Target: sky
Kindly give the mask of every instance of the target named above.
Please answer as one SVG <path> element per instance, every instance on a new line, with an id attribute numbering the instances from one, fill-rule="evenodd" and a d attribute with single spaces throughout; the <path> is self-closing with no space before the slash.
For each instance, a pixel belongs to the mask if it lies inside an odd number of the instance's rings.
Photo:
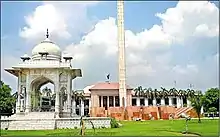
<path id="1" fill-rule="evenodd" d="M 187 89 L 191 83 L 195 89 L 204 90 L 213 87 L 217 87 L 219 82 L 218 76 L 219 62 L 218 42 L 219 36 L 219 7 L 218 2 L 198 1 L 147 2 L 148 1 L 136 2 L 132 2 L 126 1 L 124 5 L 126 60 L 126 79 L 127 84 L 134 88 L 138 86 L 157 88 L 163 87 L 168 88 L 177 87 L 175 88 Z M 97 1 L 87 2 L 75 2 L 71 1 L 67 2 L 51 2 L 47 1 L 35 2 L 26 1 L 20 2 L 6 2 L 1 2 L 1 79 L 15 91 L 17 86 L 17 78 L 4 71 L 4 68 L 9 68 L 21 61 L 19 57 L 26 53 L 31 56 L 31 50 L 45 38 L 45 32 L 48 27 L 50 34 L 50 39 L 54 42 L 61 48 L 63 52 L 67 52 L 73 56 L 72 67 L 82 69 L 83 78 L 78 78 L 73 81 L 74 89 L 80 89 L 98 82 L 105 82 L 107 73 L 110 73 L 110 81 L 114 82 L 118 80 L 117 21 L 117 11 L 116 2 Z"/>

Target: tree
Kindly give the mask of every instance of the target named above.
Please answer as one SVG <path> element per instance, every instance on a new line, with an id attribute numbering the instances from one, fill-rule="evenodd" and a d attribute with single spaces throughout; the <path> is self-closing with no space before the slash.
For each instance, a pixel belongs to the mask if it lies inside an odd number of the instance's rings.
<path id="1" fill-rule="evenodd" d="M 1 81 L 0 82 L 0 111 L 1 115 L 9 116 L 13 114 L 12 113 L 14 107 L 16 103 L 16 98 L 11 95 L 11 88 L 9 87 L 10 86 L 3 83 L 5 82 Z"/>
<path id="2" fill-rule="evenodd" d="M 73 98 L 71 99 L 79 100 L 81 103 L 81 100 L 85 100 L 85 97 L 83 92 L 72 91 L 71 97 Z"/>
<path id="3" fill-rule="evenodd" d="M 146 88 L 142 91 L 144 91 L 144 97 L 149 98 L 150 98 L 150 88 L 146 89 Z"/>
<path id="4" fill-rule="evenodd" d="M 144 91 L 142 87 L 143 86 L 138 86 L 138 87 L 134 89 L 135 93 L 135 96 L 142 97 L 140 96 L 144 96 Z"/>
<path id="5" fill-rule="evenodd" d="M 213 113 L 217 112 L 217 109 L 215 107 L 211 107 L 211 109 L 210 107 L 208 111 Z"/>
<path id="6" fill-rule="evenodd" d="M 218 88 L 210 88 L 212 89 L 208 89 L 205 93 L 205 102 L 204 109 L 206 112 L 209 111 L 209 108 L 214 107 L 218 110 L 216 111 L 219 111 L 219 95 L 220 89 Z"/>
<path id="7" fill-rule="evenodd" d="M 198 118 L 199 118 L 198 123 L 201 123 L 200 115 L 201 113 L 201 109 L 202 107 L 205 103 L 205 98 L 201 91 L 197 91 L 194 95 L 194 97 L 193 95 L 190 99 L 192 107 L 194 108 L 197 114 Z"/>

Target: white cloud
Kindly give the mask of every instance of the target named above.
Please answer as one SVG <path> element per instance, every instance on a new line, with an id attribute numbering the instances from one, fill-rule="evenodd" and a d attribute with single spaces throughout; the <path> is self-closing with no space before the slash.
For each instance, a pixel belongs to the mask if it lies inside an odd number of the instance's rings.
<path id="1" fill-rule="evenodd" d="M 45 33 L 47 27 L 50 31 L 51 32 L 55 32 L 56 34 L 57 35 L 63 38 L 68 38 L 71 36 L 67 29 L 67 26 L 65 20 L 56 9 L 53 5 L 49 4 L 45 4 L 36 8 L 34 13 L 26 17 L 25 18 L 26 22 L 29 27 L 24 27 L 20 33 L 21 36 L 25 38 L 32 38 L 30 37 L 37 38 L 35 37 L 43 32 Z"/>
<path id="2" fill-rule="evenodd" d="M 186 62 L 185 64 L 177 63 L 172 64 L 175 59 L 173 55 L 171 46 L 175 46 L 175 43 L 184 44 L 188 39 L 190 37 L 200 36 L 205 37 L 213 37 L 218 35 L 214 29 L 216 29 L 218 25 L 218 8 L 214 5 L 207 2 L 184 2 L 180 1 L 176 7 L 167 9 L 166 13 L 159 13 L 155 15 L 161 19 L 162 25 L 153 25 L 150 29 L 135 33 L 130 30 L 125 30 L 126 40 L 126 54 L 127 78 L 129 83 L 134 85 L 138 84 L 148 86 L 156 86 L 160 87 L 161 85 L 168 86 L 173 85 L 173 81 L 177 80 L 180 87 L 188 87 L 189 83 L 193 83 L 199 87 L 203 88 L 214 84 L 199 82 L 197 81 L 205 81 L 208 67 L 207 70 L 201 69 L 198 62 Z M 82 69 L 85 74 L 83 78 L 79 82 L 84 82 L 85 85 L 93 83 L 102 80 L 103 76 L 99 74 L 108 71 L 113 71 L 115 76 L 113 80 L 117 80 L 118 63 L 117 54 L 117 33 L 116 20 L 111 17 L 107 19 L 102 20 L 97 23 L 92 31 L 85 36 L 83 38 L 79 44 L 74 44 L 67 46 L 66 50 L 70 52 L 77 57 L 73 62 L 77 67 Z M 94 79 L 91 80 L 89 76 L 97 74 Z M 212 82 L 216 83 L 217 82 L 210 79 Z M 181 52 L 187 52 L 186 50 Z M 198 34 L 200 35 L 193 35 Z"/>
<path id="3" fill-rule="evenodd" d="M 219 54 L 210 57 L 210 59 L 205 59 L 202 64 L 193 60 L 183 63 L 181 62 L 173 63 L 178 58 L 174 56 L 172 47 L 175 47 L 176 42 L 183 45 L 188 42 L 188 38 L 201 37 L 211 37 L 218 36 L 218 8 L 209 2 L 187 2 L 179 1 L 176 7 L 167 9 L 165 13 L 158 13 L 155 15 L 161 19 L 161 25 L 154 24 L 150 29 L 146 29 L 141 32 L 135 33 L 131 30 L 126 30 L 126 57 L 127 75 L 128 83 L 135 86 L 140 85 L 157 88 L 161 86 L 169 87 L 173 86 L 173 81 L 176 80 L 179 87 L 186 88 L 191 83 L 200 88 L 207 88 L 211 86 L 215 86 L 219 83 L 216 79 L 217 75 L 217 58 Z M 83 37 L 80 42 L 71 44 L 65 48 L 65 51 L 70 53 L 74 58 L 72 67 L 81 68 L 83 73 L 83 78 L 74 81 L 76 86 L 86 86 L 94 83 L 98 81 L 105 81 L 105 75 L 111 72 L 111 81 L 118 81 L 117 73 L 118 69 L 117 46 L 117 31 L 116 20 L 112 17 L 107 18 L 99 21 L 90 32 Z M 34 13 L 28 16 L 27 25 L 28 30 L 22 31 L 24 38 L 30 38 L 32 39 L 38 37 L 39 33 L 44 33 L 46 25 L 40 22 L 49 16 L 54 22 L 47 21 L 46 23 L 50 24 L 53 35 L 57 35 L 61 37 L 58 33 L 64 33 L 72 36 L 76 34 L 66 28 L 71 27 L 78 28 L 82 31 L 83 26 L 91 26 L 84 22 L 88 21 L 86 10 L 87 7 L 93 5 L 93 3 L 83 4 L 75 3 L 72 5 L 65 3 L 60 5 L 55 3 L 47 2 L 40 8 L 40 11 L 36 9 Z M 44 15 L 41 13 L 46 9 L 50 9 L 48 13 Z M 179 52 L 187 52 L 189 51 L 183 50 Z M 71 8 L 72 12 L 68 13 L 69 12 Z M 71 26 L 70 25 L 70 21 L 72 21 Z M 57 26 L 56 24 L 62 24 Z"/>
<path id="4" fill-rule="evenodd" d="M 51 35 L 56 38 L 64 39 L 64 40 L 74 36 L 81 32 L 87 31 L 90 27 L 90 23 L 92 22 L 88 20 L 87 13 L 87 8 L 96 4 L 98 3 L 96 2 L 47 2 L 43 2 L 43 5 L 37 7 L 34 12 L 25 17 L 26 26 L 25 26 L 19 31 L 20 36 L 30 41 L 37 40 L 41 39 L 46 36 L 45 35 L 46 28 L 48 28 Z M 74 32 L 72 32 L 73 30 L 74 28 Z"/>
<path id="5" fill-rule="evenodd" d="M 162 21 L 163 31 L 176 38 L 177 41 L 181 41 L 185 40 L 189 37 L 193 36 L 196 33 L 198 33 L 202 31 L 203 36 L 218 36 L 219 34 L 218 30 L 219 22 L 218 23 L 219 10 L 214 4 L 207 1 L 197 1 L 191 2 L 183 1 L 179 1 L 176 7 L 167 9 L 165 13 L 157 13 L 156 16 L 163 20 Z"/>

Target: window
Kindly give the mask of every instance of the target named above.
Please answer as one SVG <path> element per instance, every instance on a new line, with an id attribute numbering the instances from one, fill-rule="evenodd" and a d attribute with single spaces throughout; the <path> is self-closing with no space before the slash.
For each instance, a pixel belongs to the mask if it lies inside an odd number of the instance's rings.
<path id="1" fill-rule="evenodd" d="M 145 106 L 145 99 L 143 98 L 141 99 L 140 100 L 140 104 L 141 106 Z"/>
<path id="2" fill-rule="evenodd" d="M 136 106 L 137 105 L 136 101 L 138 100 L 136 99 L 132 99 L 132 106 Z"/>
<path id="3" fill-rule="evenodd" d="M 116 107 L 120 106 L 119 97 L 120 96 L 115 96 L 115 105 Z"/>

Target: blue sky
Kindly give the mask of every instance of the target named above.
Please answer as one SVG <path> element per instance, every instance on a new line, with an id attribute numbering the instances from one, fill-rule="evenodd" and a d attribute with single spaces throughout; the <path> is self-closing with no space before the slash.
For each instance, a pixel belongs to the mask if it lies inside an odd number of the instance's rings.
<path id="1" fill-rule="evenodd" d="M 127 37 L 129 39 L 127 56 L 130 56 L 135 57 L 136 61 L 133 61 L 128 57 L 127 62 L 129 67 L 127 73 L 128 83 L 134 86 L 140 85 L 153 87 L 157 88 L 163 85 L 167 87 L 172 87 L 173 81 L 178 79 L 179 88 L 186 88 L 190 83 L 194 83 L 195 87 L 203 90 L 210 87 L 218 85 L 218 79 L 217 62 L 210 63 L 213 58 L 218 57 L 218 34 L 213 34 L 207 37 L 208 32 L 197 36 L 191 35 L 191 31 L 200 25 L 205 24 L 210 28 L 218 24 L 217 19 L 218 18 L 216 10 L 218 6 L 216 1 L 214 5 L 206 4 L 195 6 L 188 6 L 189 11 L 199 9 L 198 13 L 193 12 L 181 11 L 184 4 L 177 6 L 178 2 L 156 2 L 158 1 L 150 2 L 142 1 L 144 2 L 125 2 L 125 29 L 135 34 Z M 44 33 L 42 28 L 35 28 L 25 20 L 25 17 L 35 19 L 31 22 L 37 21 L 42 22 L 49 22 L 50 15 L 48 11 L 48 18 L 42 18 L 40 12 L 35 17 L 34 13 L 37 7 L 50 4 L 60 16 L 52 18 L 59 24 L 49 24 L 56 27 L 52 28 L 51 36 L 56 43 L 60 46 L 62 50 L 67 50 L 75 55 L 87 54 L 82 60 L 75 60 L 76 67 L 82 68 L 85 73 L 84 78 L 76 80 L 75 84 L 77 88 L 82 88 L 98 81 L 102 81 L 106 72 L 112 72 L 112 81 L 117 81 L 117 57 L 115 53 L 108 56 L 106 60 L 99 60 L 87 49 L 88 45 L 81 45 L 82 37 L 87 36 L 86 42 L 93 33 L 98 35 L 92 37 L 97 41 L 103 39 L 102 34 L 110 37 L 115 34 L 114 28 L 115 22 L 113 23 L 112 30 L 104 29 L 102 33 L 95 28 L 96 24 L 104 25 L 102 27 L 112 27 L 105 23 L 101 23 L 102 20 L 106 20 L 106 22 L 111 22 L 110 17 L 116 18 L 116 2 L 105 2 L 82 4 L 77 5 L 65 3 L 61 6 L 55 2 L 2 2 L 1 15 L 1 46 L 2 50 L 1 57 L 2 67 L 9 67 L 14 65 L 19 61 L 19 57 L 26 53 L 31 54 L 32 48 L 44 38 Z M 170 8 L 173 8 L 180 12 L 179 18 L 181 15 L 184 20 L 182 24 L 174 24 L 181 20 L 174 21 L 174 14 L 168 15 L 166 11 Z M 2 79 L 9 84 L 15 89 L 16 85 L 16 78 L 2 71 Z M 109 61 L 108 68 L 95 65 L 89 69 L 87 67 L 102 61 L 107 62 Z M 158 13 L 169 16 L 168 25 L 164 24 L 165 20 L 155 15 Z M 90 42 L 99 55 L 100 45 L 94 42 Z M 102 46 L 110 49 L 110 42 L 106 41 L 102 42 Z M 32 31 L 31 35 L 22 29 L 27 26 Z M 62 32 L 67 33 L 71 36 L 67 38 L 58 34 Z M 157 24 L 163 30 L 150 30 Z M 90 73 L 98 69 L 100 70 L 95 76 Z M 133 38 L 140 42 L 138 44 L 133 44 L 132 40 Z M 135 71 L 139 71 L 139 69 L 143 70 L 142 74 L 134 73 Z M 64 22 L 67 28 L 58 27 Z M 212 7 L 216 7 L 214 11 L 207 10 Z M 147 34 L 141 38 L 139 35 L 140 33 Z M 196 72 L 191 72 L 192 65 Z M 171 44 L 163 43 L 169 40 Z M 143 50 L 141 43 L 145 43 Z M 172 30 L 176 25 L 179 28 Z M 25 33 L 22 37 L 21 31 Z M 188 5 L 193 4 L 188 1 Z M 168 81 L 166 77 L 171 77 Z M 40 31 L 35 33 L 36 29 Z M 149 62 L 144 65 L 143 62 Z M 169 35 L 169 38 L 164 36 Z M 46 28 L 48 26 L 42 26 Z M 176 30 L 178 32 L 172 32 Z M 208 72 L 212 72 L 210 75 Z M 138 64 L 133 64 L 135 62 Z"/>

